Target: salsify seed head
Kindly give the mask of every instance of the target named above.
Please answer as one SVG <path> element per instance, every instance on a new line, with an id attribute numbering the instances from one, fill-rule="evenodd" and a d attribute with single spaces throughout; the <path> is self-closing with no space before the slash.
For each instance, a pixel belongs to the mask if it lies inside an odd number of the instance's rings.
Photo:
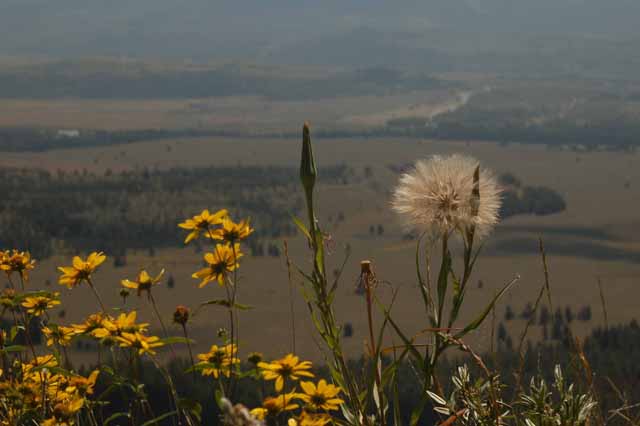
<path id="1" fill-rule="evenodd" d="M 438 237 L 455 230 L 465 231 L 474 228 L 475 237 L 480 239 L 488 235 L 499 221 L 498 215 L 501 204 L 501 191 L 493 174 L 490 170 L 479 167 L 479 162 L 471 157 L 455 154 L 450 156 L 434 156 L 428 159 L 417 161 L 413 169 L 402 175 L 393 195 L 392 207 L 402 218 L 407 227 L 432 236 Z"/>

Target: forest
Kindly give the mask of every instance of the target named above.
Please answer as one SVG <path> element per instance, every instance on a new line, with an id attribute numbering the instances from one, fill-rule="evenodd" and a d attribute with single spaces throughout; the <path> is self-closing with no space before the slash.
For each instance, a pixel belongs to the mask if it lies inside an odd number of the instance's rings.
<path id="1" fill-rule="evenodd" d="M 117 172 L 107 169 L 103 175 L 85 171 L 66 172 L 61 170 L 53 173 L 44 170 L 0 168 L 0 190 L 4 195 L 0 200 L 0 246 L 13 246 L 19 243 L 39 258 L 47 257 L 59 250 L 75 252 L 92 249 L 99 240 L 99 249 L 116 254 L 122 262 L 128 249 L 153 251 L 157 249 L 178 246 L 174 231 L 180 218 L 190 209 L 202 207 L 205 199 L 208 205 L 227 206 L 232 211 L 254 218 L 258 231 L 250 243 L 251 254 L 259 256 L 278 253 L 280 249 L 265 245 L 264 241 L 295 235 L 296 229 L 289 219 L 289 214 L 298 214 L 302 205 L 302 197 L 289 197 L 289 192 L 295 184 L 295 169 L 286 167 L 273 167 L 244 166 L 240 167 L 175 168 L 167 170 L 142 169 Z M 504 174 L 501 178 L 504 189 L 501 213 L 502 219 L 521 214 L 547 215 L 562 211 L 567 207 L 562 197 L 550 188 L 526 186 L 512 174 Z M 321 169 L 324 183 L 330 185 L 346 185 L 366 178 L 367 173 L 342 165 Z"/>
<path id="2" fill-rule="evenodd" d="M 265 251 L 257 245 L 261 237 L 270 239 L 292 235 L 295 231 L 286 212 L 296 213 L 302 206 L 302 198 L 289 196 L 290 189 L 295 183 L 295 170 L 283 167 L 210 167 L 198 169 L 143 170 L 114 173 L 109 169 L 102 175 L 86 172 L 63 172 L 51 173 L 42 170 L 0 169 L 0 190 L 4 195 L 0 201 L 0 246 L 22 245 L 40 258 L 50 256 L 56 249 L 87 250 L 99 242 L 101 250 L 123 255 L 127 249 L 156 249 L 180 244 L 175 237 L 177 225 L 186 212 L 205 205 L 225 206 L 232 211 L 252 217 L 259 230 L 252 243 L 256 252 Z M 327 183 L 347 184 L 354 171 L 344 165 L 322 169 Z"/>

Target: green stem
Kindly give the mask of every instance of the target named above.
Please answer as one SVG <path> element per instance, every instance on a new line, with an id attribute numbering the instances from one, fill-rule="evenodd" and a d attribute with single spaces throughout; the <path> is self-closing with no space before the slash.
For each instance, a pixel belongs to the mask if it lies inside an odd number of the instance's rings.
<path id="1" fill-rule="evenodd" d="M 91 279 L 91 278 L 87 277 L 87 282 L 89 286 L 94 294 L 99 304 L 102 311 L 105 315 L 107 311 L 103 302 L 100 296 Z"/>
<path id="2" fill-rule="evenodd" d="M 195 384 L 196 377 L 197 379 L 195 368 L 195 363 L 192 350 L 191 345 L 188 334 L 186 324 L 183 323 L 182 325 L 184 337 L 185 337 L 189 354 L 190 359 L 192 367 L 193 379 Z"/>
<path id="3" fill-rule="evenodd" d="M 151 303 L 155 314 L 160 324 L 164 334 L 165 338 L 169 338 L 169 335 L 166 327 L 158 310 L 157 305 L 154 298 L 152 293 L 149 289 L 148 295 L 148 299 Z M 176 358 L 176 354 L 172 343 L 169 346 L 172 353 L 173 358 Z"/>
<path id="4" fill-rule="evenodd" d="M 156 368 L 160 371 L 164 378 L 166 382 L 170 392 L 177 415 L 178 421 L 178 426 L 182 425 L 180 411 L 179 402 L 176 388 L 170 375 L 166 369 L 159 364 L 155 357 L 153 357 L 150 353 L 149 356 Z M 185 416 L 185 417 L 190 425 L 191 423 L 188 416 Z"/>

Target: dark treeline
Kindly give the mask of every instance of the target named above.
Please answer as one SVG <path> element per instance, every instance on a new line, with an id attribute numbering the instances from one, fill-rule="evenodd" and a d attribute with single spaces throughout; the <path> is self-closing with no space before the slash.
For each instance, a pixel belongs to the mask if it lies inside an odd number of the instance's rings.
<path id="1" fill-rule="evenodd" d="M 273 99 L 317 99 L 344 96 L 369 95 L 427 89 L 444 86 L 444 82 L 425 74 L 412 75 L 384 67 L 373 67 L 341 72 L 319 77 L 286 76 L 281 73 L 259 72 L 238 66 L 229 65 L 214 69 L 184 69 L 172 70 L 134 69 L 122 72 L 111 72 L 83 70 L 81 64 L 49 64 L 39 67 L 35 66 L 18 71 L 13 70 L 0 72 L 0 92 L 2 98 L 26 98 L 47 99 L 60 97 L 126 99 L 195 98 L 245 95 L 262 96 Z"/>
<path id="2" fill-rule="evenodd" d="M 566 209 L 566 203 L 563 197 L 559 193 L 548 187 L 534 186 L 524 186 L 520 180 L 510 173 L 506 173 L 499 177 L 500 183 L 505 190 L 502 195 L 502 203 L 500 213 L 500 217 L 504 219 L 513 216 L 523 214 L 532 214 L 540 216 L 561 212 Z"/>
<path id="3" fill-rule="evenodd" d="M 589 149 L 627 150 L 640 144 L 640 123 L 627 121 L 604 121 L 580 124 L 560 119 L 545 122 L 541 124 L 531 124 L 524 120 L 505 121 L 504 114 L 493 114 L 479 111 L 464 113 L 449 113 L 437 118 L 434 122 L 429 122 L 423 118 L 406 118 L 390 120 L 385 128 L 380 129 L 373 133 L 398 136 L 417 137 L 450 140 L 481 140 L 505 143 L 524 143 L 553 145 L 579 145 Z"/>
<path id="4" fill-rule="evenodd" d="M 144 141 L 184 137 L 215 136 L 227 136 L 229 132 L 210 130 L 205 131 L 189 129 L 179 130 L 167 130 L 153 129 L 112 131 L 100 130 L 78 130 L 76 135 L 70 136 L 58 130 L 50 129 L 18 128 L 0 128 L 0 152 L 37 152 L 58 149 L 103 146 L 126 144 Z"/>
<path id="5" fill-rule="evenodd" d="M 523 364 L 516 348 L 499 345 L 495 353 L 485 353 L 480 355 L 489 368 L 499 374 L 506 387 L 502 391 L 502 398 L 510 404 L 517 378 L 516 372 L 521 372 L 521 385 L 528 388 L 531 377 L 541 375 L 551 382 L 555 364 L 561 365 L 565 376 L 580 391 L 586 391 L 591 380 L 600 403 L 599 409 L 606 419 L 612 411 L 640 399 L 640 365 L 637 361 L 640 357 L 640 328 L 635 320 L 626 325 L 594 330 L 582 343 L 583 351 L 592 374 L 586 369 L 586 365 L 579 360 L 579 352 L 570 333 L 560 338 L 534 344 L 528 341 L 523 346 Z M 220 424 L 218 418 L 219 412 L 215 404 L 211 377 L 193 377 L 183 373 L 191 366 L 186 359 L 177 359 L 169 366 L 180 395 L 185 395 L 202 406 L 203 424 L 212 425 Z M 398 370 L 399 402 L 404 424 L 409 424 L 409 415 L 420 402 L 422 389 L 416 378 L 411 366 L 404 364 Z M 158 413 L 171 404 L 165 382 L 157 369 L 142 365 L 140 380 L 149 396 L 149 401 Z M 466 364 L 477 379 L 484 376 L 472 359 L 461 352 L 443 361 L 439 370 L 440 382 L 447 394 L 451 388 L 451 377 L 458 366 Z M 260 388 L 252 378 L 244 378 L 240 382 L 232 398 L 253 407 L 261 405 Z M 436 416 L 431 407 L 426 407 L 419 424 L 437 424 L 445 420 Z M 122 404 L 118 392 L 113 392 L 113 402 L 105 408 L 104 417 L 120 411 Z M 364 378 L 367 374 L 363 370 L 366 360 L 361 359 L 350 362 L 351 367 Z M 104 372 L 100 377 L 96 391 L 98 395 L 112 382 Z M 613 426 L 627 424 L 622 418 L 613 416 L 608 424 Z M 321 377 L 329 377 L 328 371 L 322 367 L 315 371 Z M 243 369 L 250 369 L 248 364 Z"/>
<path id="6" fill-rule="evenodd" d="M 139 170 L 114 173 L 108 170 L 101 176 L 86 171 L 70 173 L 62 171 L 51 173 L 41 170 L 13 169 L 0 169 L 0 247 L 19 247 L 42 259 L 59 249 L 84 250 L 103 250 L 118 256 L 124 255 L 127 249 L 148 249 L 151 253 L 155 249 L 182 244 L 177 224 L 206 208 L 213 210 L 227 207 L 237 220 L 241 217 L 253 217 L 256 230 L 252 250 L 261 251 L 260 241 L 295 234 L 295 228 L 288 214 L 300 210 L 303 199 L 291 195 L 298 186 L 297 172 L 294 168 L 276 167 L 208 167 L 196 169 Z M 344 184 L 348 182 L 352 171 L 345 166 L 335 166 L 321 170 L 325 182 Z"/>
<path id="7" fill-rule="evenodd" d="M 503 144 L 516 143 L 542 144 L 551 147 L 571 146 L 584 151 L 595 150 L 632 151 L 640 144 L 640 123 L 623 122 L 582 125 L 561 122 L 549 123 L 539 126 L 514 123 L 507 125 L 501 125 L 490 120 L 479 122 L 453 121 L 427 123 L 424 118 L 391 119 L 386 126 L 367 129 L 319 129 L 315 136 L 319 138 L 403 137 L 448 140 L 491 141 Z M 151 129 L 114 131 L 100 130 L 80 130 L 77 136 L 66 136 L 55 129 L 42 129 L 11 127 L 0 128 L 0 152 L 35 152 L 59 149 L 116 145 L 147 141 L 185 137 L 202 137 L 211 136 L 254 138 L 299 138 L 298 132 L 273 132 L 247 131 L 240 129 Z"/>

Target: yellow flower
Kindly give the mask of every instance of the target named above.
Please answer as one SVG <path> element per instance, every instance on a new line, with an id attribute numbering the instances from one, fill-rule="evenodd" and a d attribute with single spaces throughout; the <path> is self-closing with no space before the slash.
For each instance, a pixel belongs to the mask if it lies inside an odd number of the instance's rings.
<path id="1" fill-rule="evenodd" d="M 77 393 L 83 396 L 92 395 L 94 390 L 95 385 L 100 371 L 95 369 L 88 377 L 78 376 L 70 377 L 68 385 L 64 392 L 70 394 Z"/>
<path id="2" fill-rule="evenodd" d="M 104 320 L 106 319 L 104 314 L 100 313 L 96 313 L 90 315 L 83 324 L 71 324 L 76 334 L 91 334 L 95 330 L 103 327 Z"/>
<path id="3" fill-rule="evenodd" d="M 202 376 L 211 375 L 216 379 L 221 375 L 228 377 L 230 376 L 233 365 L 240 363 L 240 359 L 236 357 L 237 351 L 237 346 L 234 344 L 230 344 L 223 347 L 219 347 L 216 345 L 212 345 L 210 351 L 206 353 L 196 355 L 200 361 L 199 365 L 208 364 L 212 365 L 207 367 L 202 370 Z"/>
<path id="4" fill-rule="evenodd" d="M 264 420 L 268 416 L 275 416 L 283 412 L 297 409 L 300 405 L 290 402 L 296 398 L 296 393 L 292 392 L 290 393 L 284 394 L 272 397 L 265 398 L 263 402 L 262 407 L 256 408 L 250 411 L 250 414 L 259 420 Z"/>
<path id="5" fill-rule="evenodd" d="M 16 300 L 16 293 L 14 289 L 8 288 L 4 289 L 0 295 L 0 305 L 5 309 L 11 309 L 15 308 Z"/>
<path id="6" fill-rule="evenodd" d="M 329 415 L 322 413 L 313 413 L 313 414 L 303 411 L 297 420 L 292 418 L 288 420 L 288 426 L 324 426 L 331 421 L 331 417 Z"/>
<path id="7" fill-rule="evenodd" d="M 304 393 L 299 395 L 299 399 L 305 402 L 310 409 L 315 410 L 323 410 L 327 411 L 339 409 L 339 405 L 343 403 L 344 401 L 336 396 L 341 392 L 341 389 L 333 384 L 329 384 L 323 379 L 318 382 L 317 386 L 311 382 L 301 382 L 300 385 Z"/>
<path id="8" fill-rule="evenodd" d="M 55 325 L 47 326 L 42 328 L 42 332 L 47 339 L 46 344 L 48 346 L 52 346 L 53 344 L 57 344 L 61 346 L 69 346 L 73 337 L 76 333 L 74 327 L 59 326 Z"/>
<path id="9" fill-rule="evenodd" d="M 221 224 L 223 219 L 229 214 L 226 209 L 219 210 L 217 213 L 212 214 L 206 209 L 202 211 L 200 215 L 195 215 L 192 219 L 188 219 L 184 222 L 179 224 L 178 226 L 184 229 L 191 231 L 187 236 L 183 244 L 187 244 L 191 241 L 199 237 L 200 233 L 204 231 L 208 234 L 212 232 L 211 227 Z"/>
<path id="10" fill-rule="evenodd" d="M 124 333 L 138 333 L 145 332 L 149 324 L 147 323 L 136 323 L 137 314 L 136 310 L 129 313 L 122 313 L 116 318 L 108 316 L 102 320 L 100 326 L 91 331 L 91 336 L 101 339 L 111 336 L 116 337 L 121 335 Z"/>
<path id="11" fill-rule="evenodd" d="M 127 279 L 121 281 L 122 286 L 126 288 L 137 290 L 138 297 L 140 296 L 142 291 L 147 291 L 145 292 L 150 293 L 152 286 L 160 282 L 165 271 L 163 268 L 160 273 L 155 277 L 151 277 L 146 270 L 142 270 L 138 275 L 136 281 L 131 281 Z"/>
<path id="12" fill-rule="evenodd" d="M 117 339 L 120 343 L 120 347 L 130 347 L 138 350 L 139 355 L 146 353 L 153 355 L 156 353 L 153 349 L 164 345 L 157 336 L 146 336 L 138 332 L 131 333 L 123 332 Z"/>
<path id="13" fill-rule="evenodd" d="M 0 270 L 4 271 L 8 275 L 10 275 L 16 271 L 24 280 L 28 280 L 28 271 L 35 267 L 35 260 L 32 260 L 29 252 L 20 252 L 14 249 L 10 252 L 8 251 L 0 251 Z"/>
<path id="14" fill-rule="evenodd" d="M 213 253 L 205 253 L 204 259 L 208 264 L 208 266 L 194 273 L 192 277 L 201 280 L 199 287 L 201 288 L 210 282 L 217 280 L 220 286 L 224 286 L 227 274 L 232 272 L 239 267 L 237 260 L 244 255 L 240 251 L 239 244 L 236 243 L 233 250 L 230 245 L 217 244 Z"/>
<path id="15" fill-rule="evenodd" d="M 59 267 L 58 269 L 62 274 L 59 279 L 59 284 L 65 285 L 70 289 L 80 284 L 84 281 L 89 281 L 92 273 L 106 260 L 106 256 L 101 252 L 93 252 L 88 256 L 86 261 L 84 261 L 78 256 L 74 256 L 72 266 L 66 267 Z"/>
<path id="16" fill-rule="evenodd" d="M 297 380 L 301 377 L 315 377 L 309 370 L 312 368 L 312 363 L 308 361 L 299 362 L 299 357 L 292 354 L 289 354 L 278 360 L 273 361 L 270 363 L 262 362 L 258 363 L 258 367 L 262 370 L 262 375 L 265 380 L 275 380 L 275 388 L 277 392 L 281 392 L 284 386 L 285 380 Z"/>
<path id="17" fill-rule="evenodd" d="M 230 218 L 227 217 L 222 220 L 222 226 L 207 235 L 207 237 L 216 239 L 223 240 L 230 244 L 234 244 L 248 237 L 252 233 L 255 231 L 250 226 L 248 219 L 242 220 L 238 223 L 233 222 Z"/>
<path id="18" fill-rule="evenodd" d="M 45 368 L 50 368 L 57 367 L 58 363 L 54 355 L 50 354 L 47 355 L 39 356 L 34 360 L 26 364 L 22 364 L 23 377 L 26 379 L 24 380 L 36 378 L 38 381 L 40 377 L 39 371 L 35 374 L 31 374 L 32 370 L 36 367 Z"/>
<path id="19" fill-rule="evenodd" d="M 74 424 L 74 418 L 76 414 L 84 406 L 84 398 L 74 398 L 55 404 L 53 411 L 53 416 L 43 422 L 42 426 L 70 426 Z"/>
<path id="20" fill-rule="evenodd" d="M 21 305 L 26 308 L 27 313 L 35 316 L 39 316 L 45 313 L 47 309 L 50 309 L 58 305 L 60 305 L 60 301 L 54 298 L 55 297 L 59 296 L 59 293 L 54 293 L 53 297 L 47 296 L 36 296 L 26 297 Z"/>

